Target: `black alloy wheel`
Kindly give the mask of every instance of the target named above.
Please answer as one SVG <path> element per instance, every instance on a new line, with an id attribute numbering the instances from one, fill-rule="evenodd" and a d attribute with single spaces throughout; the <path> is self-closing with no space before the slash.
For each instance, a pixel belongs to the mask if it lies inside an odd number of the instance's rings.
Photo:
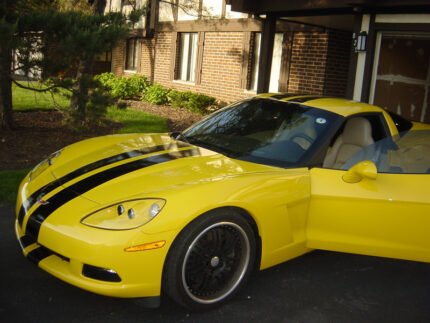
<path id="1" fill-rule="evenodd" d="M 256 245 L 254 232 L 247 220 L 240 215 L 230 212 L 218 212 L 207 214 L 197 219 L 184 229 L 171 248 L 165 265 L 163 286 L 166 293 L 178 303 L 192 310 L 202 310 L 211 308 L 219 305 L 234 295 L 246 280 L 254 267 Z"/>

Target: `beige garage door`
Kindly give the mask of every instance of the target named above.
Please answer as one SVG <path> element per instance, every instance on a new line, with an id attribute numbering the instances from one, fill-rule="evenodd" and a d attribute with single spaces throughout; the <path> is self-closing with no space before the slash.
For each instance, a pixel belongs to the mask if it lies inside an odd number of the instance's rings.
<path id="1" fill-rule="evenodd" d="M 430 123 L 430 108 L 428 107 L 430 99 L 429 91 L 430 83 L 430 35 L 420 34 L 401 34 L 379 33 L 377 39 L 377 43 L 370 101 L 377 105 L 384 107 L 405 117 L 410 120 Z"/>

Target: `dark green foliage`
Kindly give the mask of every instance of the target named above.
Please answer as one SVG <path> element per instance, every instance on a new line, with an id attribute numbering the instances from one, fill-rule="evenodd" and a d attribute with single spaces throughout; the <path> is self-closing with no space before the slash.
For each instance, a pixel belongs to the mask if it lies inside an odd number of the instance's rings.
<path id="1" fill-rule="evenodd" d="M 144 100 L 150 103 L 158 105 L 163 105 L 168 103 L 168 96 L 169 90 L 158 84 L 154 84 L 150 86 L 149 86 L 143 96 L 143 100 Z"/>
<path id="2" fill-rule="evenodd" d="M 10 77 L 12 69 L 11 59 L 13 51 L 17 56 L 16 62 L 19 69 L 27 73 L 42 72 L 41 81 L 50 80 L 50 86 L 44 90 L 48 91 L 56 87 L 64 87 L 67 83 L 72 93 L 71 106 L 71 115 L 78 118 L 75 122 L 80 124 L 94 118 L 99 112 L 88 112 L 94 107 L 100 105 L 99 90 L 88 83 L 92 70 L 92 64 L 96 56 L 114 48 L 119 40 L 128 37 L 129 28 L 141 17 L 145 10 L 141 9 L 134 11 L 127 17 L 118 12 L 104 14 L 105 1 L 72 1 L 34 0 L 0 0 L 0 75 L 6 75 L 0 78 L 1 89 L 0 94 L 0 126 L 8 129 L 13 128 Z M 132 80 L 129 87 L 140 87 L 140 80 Z M 71 82 L 64 81 L 70 78 Z"/>
<path id="3" fill-rule="evenodd" d="M 186 104 L 188 100 L 189 94 L 190 92 L 188 91 L 184 92 L 176 90 L 171 90 L 168 95 L 168 98 L 170 103 L 172 107 L 177 108 L 185 107 Z"/>
<path id="4" fill-rule="evenodd" d="M 94 78 L 102 84 L 110 89 L 111 94 L 114 98 L 125 99 L 136 99 L 141 97 L 145 92 L 149 85 L 149 83 L 146 78 L 146 77 L 138 75 L 134 75 L 130 77 L 123 77 L 117 76 L 112 73 L 105 73 L 98 75 Z"/>
<path id="5" fill-rule="evenodd" d="M 202 94 L 189 91 L 182 92 L 175 90 L 171 90 L 168 95 L 169 100 L 170 104 L 174 107 L 183 107 L 193 112 L 203 114 L 208 112 L 208 109 L 216 104 L 216 98 L 212 97 Z"/>
<path id="6" fill-rule="evenodd" d="M 199 113 L 203 114 L 206 113 L 208 108 L 216 104 L 216 99 L 213 97 L 197 93 L 192 93 L 192 94 L 189 98 L 186 108 L 193 112 Z"/>
<path id="7" fill-rule="evenodd" d="M 104 120 L 104 116 L 106 115 L 107 107 L 113 104 L 115 100 L 112 97 L 108 88 L 93 78 L 89 77 L 82 81 L 87 89 L 87 94 L 84 98 L 81 93 L 75 93 L 77 97 L 82 101 L 78 103 L 84 108 L 77 109 L 71 106 L 69 110 L 69 118 L 72 125 L 77 128 L 86 128 L 96 124 L 101 124 Z"/>

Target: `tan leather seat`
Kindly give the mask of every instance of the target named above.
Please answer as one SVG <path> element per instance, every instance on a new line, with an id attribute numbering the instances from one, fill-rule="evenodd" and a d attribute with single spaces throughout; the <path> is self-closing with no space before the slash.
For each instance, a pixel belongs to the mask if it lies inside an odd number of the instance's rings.
<path id="1" fill-rule="evenodd" d="M 372 136 L 372 131 L 370 123 L 367 119 L 361 117 L 358 117 L 348 120 L 342 133 L 336 140 L 332 147 L 328 151 L 322 167 L 338 169 L 356 153 L 362 148 L 374 143 Z"/>

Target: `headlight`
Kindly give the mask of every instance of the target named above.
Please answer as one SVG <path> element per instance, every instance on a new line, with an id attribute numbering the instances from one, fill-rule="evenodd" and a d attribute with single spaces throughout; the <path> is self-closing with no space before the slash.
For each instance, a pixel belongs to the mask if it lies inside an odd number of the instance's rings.
<path id="1" fill-rule="evenodd" d="M 110 206 L 97 211 L 87 216 L 81 220 L 81 223 L 85 225 L 102 229 L 115 230 L 126 230 L 136 228 L 147 223 L 160 213 L 166 202 L 164 199 L 141 199 L 139 200 L 135 200 L 127 201 Z"/>

